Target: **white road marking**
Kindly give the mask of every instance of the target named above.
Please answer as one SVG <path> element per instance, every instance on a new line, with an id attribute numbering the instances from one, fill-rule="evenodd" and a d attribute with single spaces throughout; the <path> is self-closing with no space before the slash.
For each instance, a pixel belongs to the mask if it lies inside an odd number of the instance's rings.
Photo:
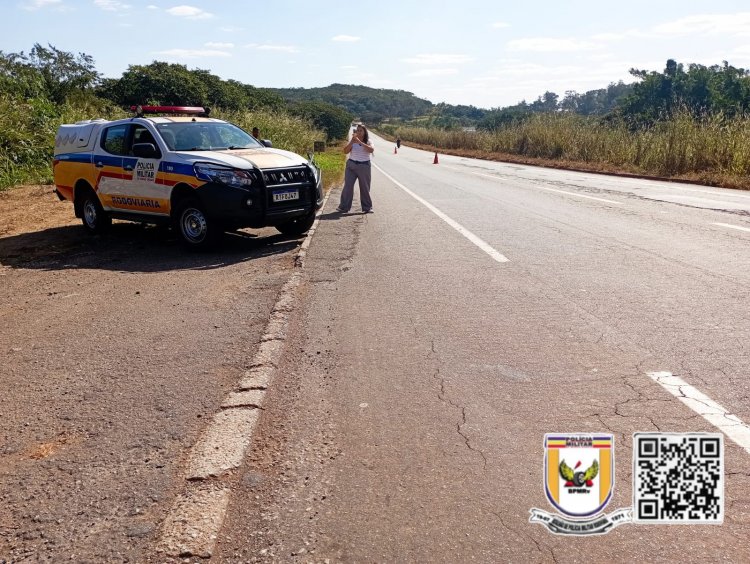
<path id="1" fill-rule="evenodd" d="M 723 223 L 712 223 L 712 225 L 714 225 L 732 229 L 748 232 L 750 232 L 750 228 Z"/>
<path id="2" fill-rule="evenodd" d="M 163 523 L 161 536 L 156 549 L 168 555 L 178 556 L 189 554 L 197 558 L 210 558 L 213 554 L 230 499 L 230 490 L 226 488 L 214 489 L 211 484 L 196 483 L 189 485 L 189 491 L 178 497 L 173 507 Z"/>
<path id="3" fill-rule="evenodd" d="M 689 192 L 693 192 L 710 194 L 716 196 L 728 196 L 738 198 L 750 198 L 750 195 L 736 193 L 718 192 L 714 190 L 694 189 L 670 184 L 668 185 L 650 182 L 652 183 L 647 183 L 648 186 L 662 188 L 667 188 Z M 733 191 L 737 193 L 737 190 Z M 724 189 L 728 191 L 729 189 Z"/>
<path id="4" fill-rule="evenodd" d="M 750 427 L 736 416 L 728 412 L 724 407 L 717 403 L 694 387 L 670 372 L 648 372 L 649 376 L 683 403 L 715 426 L 729 438 L 750 454 Z"/>
<path id="5" fill-rule="evenodd" d="M 622 202 L 615 201 L 602 198 L 579 194 L 574 192 L 565 191 L 542 186 L 538 186 L 538 188 L 549 191 L 568 195 L 576 197 L 598 201 L 611 204 L 622 205 Z M 498 181 L 502 180 L 496 176 L 470 171 L 464 171 L 476 176 L 485 177 Z M 454 167 L 443 167 L 446 168 L 451 168 L 454 170 L 459 170 Z"/>
<path id="6" fill-rule="evenodd" d="M 251 366 L 237 386 L 239 390 L 230 392 L 222 404 L 222 408 L 215 416 L 191 451 L 185 474 L 186 491 L 178 497 L 177 502 L 166 516 L 158 544 L 161 551 L 175 557 L 186 553 L 203 558 L 210 558 L 226 515 L 232 488 L 222 482 L 243 462 L 247 448 L 251 443 L 267 388 L 271 381 L 282 356 L 289 316 L 296 302 L 296 291 L 301 282 L 306 253 L 330 194 L 329 192 L 294 261 L 298 269 L 283 286 L 272 312 Z"/>
<path id="7" fill-rule="evenodd" d="M 496 250 L 483 240 L 467 229 L 445 214 L 437 208 L 410 190 L 387 173 L 381 168 L 373 163 L 376 168 L 390 180 L 407 193 L 434 213 L 440 218 L 496 261 L 502 263 L 509 262 L 509 259 Z"/>

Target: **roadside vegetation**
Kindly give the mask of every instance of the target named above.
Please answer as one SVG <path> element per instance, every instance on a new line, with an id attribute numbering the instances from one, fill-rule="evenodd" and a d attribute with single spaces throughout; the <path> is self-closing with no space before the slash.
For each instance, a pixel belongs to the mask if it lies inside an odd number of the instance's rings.
<path id="1" fill-rule="evenodd" d="M 0 53 L 0 190 L 22 183 L 50 183 L 52 178 L 51 163 L 55 130 L 61 124 L 99 117 L 113 119 L 130 115 L 126 108 L 136 104 L 210 106 L 211 115 L 229 120 L 248 130 L 259 126 L 263 138 L 272 140 L 274 146 L 306 155 L 318 140 L 336 146 L 345 138 L 355 117 L 382 133 L 423 148 L 471 156 L 585 170 L 672 178 L 730 187 L 750 189 L 750 71 L 724 63 L 720 65 L 684 65 L 670 59 L 662 72 L 631 69 L 633 84 L 618 83 L 583 93 L 568 90 L 562 98 L 549 90 L 532 102 L 487 110 L 466 105 L 434 104 L 404 91 L 335 84 L 322 88 L 267 89 L 219 78 L 208 71 L 162 62 L 130 66 L 120 78 L 102 79 L 90 57 L 36 44 L 29 53 Z M 321 152 L 319 162 L 343 168 L 344 164 Z"/>
<path id="2" fill-rule="evenodd" d="M 750 189 L 750 72 L 725 63 L 709 67 L 693 64 L 686 66 L 669 59 L 663 72 L 630 70 L 637 81 L 629 86 L 621 83 L 583 94 L 568 91 L 562 102 L 553 92 L 547 92 L 531 104 L 523 102 L 515 106 L 488 111 L 483 114 L 455 113 L 456 107 L 415 120 L 384 123 L 379 130 L 386 134 L 431 150 L 566 168 L 672 178 L 728 187 Z"/>
<path id="3" fill-rule="evenodd" d="M 258 126 L 264 139 L 270 139 L 275 147 L 304 155 L 312 151 L 315 140 L 336 144 L 347 135 L 353 116 L 341 108 L 324 103 L 302 105 L 289 103 L 274 92 L 233 81 L 225 81 L 203 70 L 188 70 L 185 66 L 156 62 L 144 66 L 132 65 L 120 79 L 101 79 L 90 56 L 73 54 L 36 44 L 29 53 L 0 53 L 0 191 L 21 184 L 48 184 L 52 182 L 52 160 L 56 130 L 61 124 L 96 118 L 116 119 L 133 115 L 125 108 L 139 104 L 204 106 L 211 108 L 211 115 L 233 122 L 249 131 Z"/>
<path id="4" fill-rule="evenodd" d="M 343 151 L 343 143 L 327 148 L 325 152 L 315 154 L 315 160 L 320 167 L 322 172 L 324 187 L 326 192 L 336 186 L 342 186 L 344 179 L 344 173 L 346 161 L 346 156 Z"/>
<path id="5" fill-rule="evenodd" d="M 685 110 L 648 127 L 633 129 L 620 121 L 608 122 L 589 117 L 563 113 L 541 113 L 490 131 L 445 130 L 386 125 L 380 128 L 382 132 L 430 150 L 526 163 L 604 172 L 617 172 L 698 181 L 711 185 L 750 189 L 750 119 L 744 116 L 728 119 L 722 114 L 695 117 Z"/>

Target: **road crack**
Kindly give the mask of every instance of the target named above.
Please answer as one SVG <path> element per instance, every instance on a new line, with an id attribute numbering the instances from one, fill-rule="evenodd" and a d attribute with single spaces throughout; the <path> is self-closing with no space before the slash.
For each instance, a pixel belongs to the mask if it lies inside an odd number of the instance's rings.
<path id="1" fill-rule="evenodd" d="M 437 381 L 439 386 L 438 399 L 443 402 L 460 411 L 461 415 L 460 421 L 456 423 L 456 431 L 462 439 L 467 449 L 481 456 L 483 463 L 483 470 L 486 471 L 488 462 L 486 456 L 482 450 L 474 447 L 469 436 L 463 429 L 467 424 L 467 408 L 458 404 L 449 398 L 446 389 L 446 382 L 440 371 L 440 367 L 437 367 L 432 377 Z M 438 354 L 436 350 L 434 340 L 432 340 L 430 352 L 428 354 L 428 358 Z"/>

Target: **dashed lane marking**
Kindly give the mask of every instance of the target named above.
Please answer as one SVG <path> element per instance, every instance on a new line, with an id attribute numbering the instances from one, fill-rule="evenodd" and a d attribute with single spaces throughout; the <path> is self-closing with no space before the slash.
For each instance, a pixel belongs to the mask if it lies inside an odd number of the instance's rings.
<path id="1" fill-rule="evenodd" d="M 509 259 L 476 235 L 451 218 L 434 206 L 413 192 L 395 179 L 378 166 L 373 164 L 380 172 L 400 188 L 426 207 L 453 228 L 496 261 L 500 263 L 509 262 Z"/>
<path id="2" fill-rule="evenodd" d="M 703 417 L 746 451 L 750 454 L 750 427 L 737 417 L 729 412 L 722 406 L 679 377 L 674 375 L 670 372 L 648 372 L 649 377 L 677 398 L 688 407 Z"/>

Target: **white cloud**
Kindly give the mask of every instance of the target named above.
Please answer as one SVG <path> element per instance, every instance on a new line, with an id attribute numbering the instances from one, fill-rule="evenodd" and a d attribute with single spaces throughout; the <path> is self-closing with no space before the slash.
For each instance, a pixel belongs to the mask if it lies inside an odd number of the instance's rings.
<path id="1" fill-rule="evenodd" d="M 593 35 L 590 39 L 600 42 L 615 42 L 630 39 L 643 38 L 648 37 L 648 34 L 634 29 L 621 32 L 607 32 Z"/>
<path id="2" fill-rule="evenodd" d="M 492 25 L 493 28 L 501 29 L 502 28 L 509 28 L 510 24 L 506 22 L 500 21 L 496 22 L 495 21 Z"/>
<path id="3" fill-rule="evenodd" d="M 356 42 L 360 40 L 361 38 L 356 36 L 344 35 L 336 35 L 338 36 L 334 36 L 331 40 L 337 42 Z"/>
<path id="4" fill-rule="evenodd" d="M 148 5 L 147 8 L 149 10 L 159 10 L 158 6 L 152 5 Z"/>
<path id="5" fill-rule="evenodd" d="M 344 66 L 339 67 L 344 70 L 354 70 L 358 68 L 357 66 L 353 65 L 342 65 Z"/>
<path id="6" fill-rule="evenodd" d="M 510 51 L 550 52 L 569 52 L 593 50 L 598 48 L 597 44 L 591 42 L 565 38 L 528 38 L 509 41 L 507 46 Z"/>
<path id="7" fill-rule="evenodd" d="M 692 34 L 715 35 L 750 35 L 750 12 L 744 12 L 733 14 L 709 14 L 688 16 L 653 27 L 653 31 L 659 34 L 670 35 L 685 35 Z"/>
<path id="8" fill-rule="evenodd" d="M 299 51 L 297 47 L 292 45 L 261 44 L 248 44 L 244 47 L 264 51 L 271 51 L 291 53 L 296 53 Z"/>
<path id="9" fill-rule="evenodd" d="M 62 7 L 62 0 L 29 0 L 26 4 L 22 6 L 24 10 L 32 11 L 42 9 L 48 7 Z"/>
<path id="10" fill-rule="evenodd" d="M 94 5 L 105 11 L 118 11 L 127 10 L 131 8 L 131 6 L 123 3 L 116 0 L 94 0 Z"/>
<path id="11" fill-rule="evenodd" d="M 467 55 L 455 54 L 445 54 L 433 53 L 431 54 L 419 54 L 413 57 L 402 59 L 402 62 L 411 64 L 428 65 L 464 64 L 473 61 L 473 59 Z"/>
<path id="12" fill-rule="evenodd" d="M 442 69 L 425 69 L 414 72 L 410 74 L 410 76 L 417 77 L 444 76 L 453 75 L 458 74 L 458 70 L 453 68 L 444 68 Z"/>
<path id="13" fill-rule="evenodd" d="M 234 43 L 210 42 L 205 42 L 204 46 L 210 49 L 216 49 L 220 50 L 225 49 L 230 49 L 234 48 Z"/>
<path id="14" fill-rule="evenodd" d="M 172 15 L 189 19 L 208 19 L 213 17 L 213 14 L 196 7 L 184 5 L 180 5 L 166 10 L 166 12 Z"/>
<path id="15" fill-rule="evenodd" d="M 224 51 L 209 49 L 199 50 L 201 49 L 173 49 L 169 50 L 155 52 L 156 55 L 159 55 L 173 59 L 191 59 L 202 58 L 225 57 L 231 57 L 230 53 Z"/>

